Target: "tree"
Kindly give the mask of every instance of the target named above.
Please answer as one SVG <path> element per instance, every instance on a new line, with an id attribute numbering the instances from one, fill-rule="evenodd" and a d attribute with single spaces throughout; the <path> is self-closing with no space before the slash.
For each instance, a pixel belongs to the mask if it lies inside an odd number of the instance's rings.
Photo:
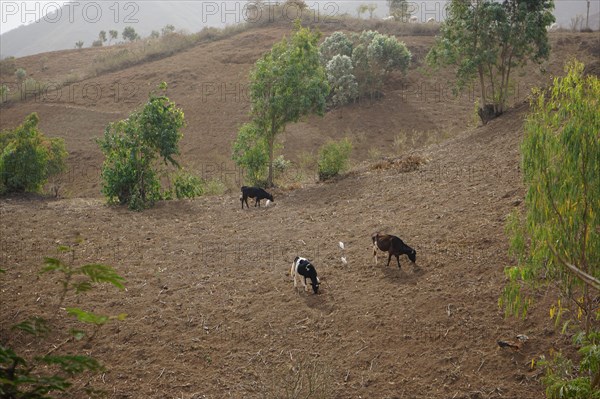
<path id="1" fill-rule="evenodd" d="M 406 22 L 410 16 L 408 8 L 408 4 L 409 5 L 407 0 L 386 0 L 389 8 L 389 15 L 394 16 L 395 20 L 400 21 Z"/>
<path id="2" fill-rule="evenodd" d="M 170 34 L 175 32 L 175 28 L 174 25 L 169 24 L 162 28 L 161 33 L 162 31 L 162 36 L 166 36 Z"/>
<path id="3" fill-rule="evenodd" d="M 373 18 L 373 14 L 378 5 L 372 3 L 367 6 L 367 9 L 369 13 L 369 18 L 371 19 Z"/>
<path id="4" fill-rule="evenodd" d="M 328 63 L 326 67 L 328 80 L 331 90 L 331 101 L 334 106 L 344 105 L 357 98 L 359 91 L 355 76 L 353 74 L 353 68 L 351 58 L 345 55 L 335 55 Z"/>
<path id="5" fill-rule="evenodd" d="M 524 300 L 521 294 L 521 282 L 556 281 L 561 288 L 563 295 L 577 307 L 577 313 L 582 317 L 585 331 L 590 332 L 594 317 L 594 298 L 600 291 L 600 187 L 600 142 L 597 135 L 600 130 L 600 80 L 593 75 L 583 76 L 583 63 L 573 62 L 567 65 L 567 77 L 555 79 L 553 86 L 547 93 L 540 91 L 535 92 L 531 105 L 532 109 L 525 126 L 526 133 L 521 149 L 523 156 L 522 166 L 527 192 L 525 217 L 514 214 L 508 227 L 512 237 L 511 247 L 518 260 L 518 266 L 506 270 L 511 281 L 504 292 L 501 302 L 509 314 L 524 314 L 530 301 Z"/>
<path id="6" fill-rule="evenodd" d="M 118 37 L 118 31 L 116 30 L 110 30 L 109 32 L 110 38 L 109 45 L 112 40 L 116 40 Z"/>
<path id="7" fill-rule="evenodd" d="M 111 203 L 117 202 L 128 205 L 130 209 L 140 210 L 148 207 L 161 198 L 160 185 L 156 169 L 159 158 L 166 165 L 180 166 L 173 157 L 179 154 L 178 143 L 182 136 L 180 130 L 184 125 L 184 114 L 168 97 L 152 93 L 147 103 L 140 109 L 132 113 L 127 119 L 109 124 L 105 130 L 104 137 L 98 140 L 101 149 L 105 156 L 101 174 L 103 181 L 102 191 Z M 162 83 L 160 88 L 166 91 L 166 84 Z"/>
<path id="8" fill-rule="evenodd" d="M 75 43 L 75 47 L 78 49 L 81 49 L 83 47 L 84 43 L 83 41 L 79 40 L 79 41 Z"/>
<path id="9" fill-rule="evenodd" d="M 352 56 L 353 48 L 353 43 L 344 33 L 340 31 L 336 31 L 325 39 L 322 43 L 319 48 L 320 56 L 322 64 L 325 65 L 336 55 L 342 55 L 350 57 Z"/>
<path id="10" fill-rule="evenodd" d="M 362 4 L 357 7 L 357 17 L 360 18 L 361 18 L 361 15 L 368 11 L 368 5 L 364 4 Z"/>
<path id="11" fill-rule="evenodd" d="M 441 27 L 441 32 L 427 56 L 427 62 L 432 66 L 456 65 L 457 88 L 462 89 L 478 77 L 481 93 L 479 115 L 484 123 L 504 112 L 509 92 L 511 72 L 517 67 L 522 67 L 530 60 L 537 62 L 548 58 L 550 49 L 548 41 L 546 27 L 555 20 L 552 14 L 553 6 L 552 0 L 507 0 L 501 3 L 490 0 L 451 0 L 447 10 L 447 17 Z"/>
<path id="12" fill-rule="evenodd" d="M 156 39 L 160 37 L 160 33 L 158 31 L 154 30 L 153 30 L 150 35 L 150 38 L 155 39 Z"/>
<path id="13" fill-rule="evenodd" d="M 273 164 L 275 143 L 278 135 L 283 132 L 288 123 L 296 122 L 302 117 L 311 113 L 323 114 L 329 89 L 324 69 L 319 60 L 318 42 L 320 38 L 320 34 L 303 27 L 296 21 L 294 31 L 290 39 L 284 38 L 255 63 L 250 75 L 251 116 L 260 137 L 265 140 L 268 150 L 269 165 L 267 182 L 268 186 L 273 186 Z"/>
<path id="14" fill-rule="evenodd" d="M 131 42 L 135 41 L 135 40 L 139 39 L 139 35 L 138 35 L 133 27 L 127 26 L 129 27 L 124 28 L 122 35 L 123 39 L 128 40 Z"/>
<path id="15" fill-rule="evenodd" d="M 99 32 L 99 37 L 98 37 L 101 42 L 104 43 L 107 41 L 107 35 L 106 31 L 103 30 Z"/>
<path id="16" fill-rule="evenodd" d="M 17 128 L 0 133 L 0 192 L 39 192 L 49 177 L 62 173 L 66 168 L 66 162 L 67 155 L 64 140 L 59 138 L 47 138 L 38 129 L 39 118 L 35 112 L 26 117 L 25 122 Z"/>
<path id="17" fill-rule="evenodd" d="M 355 37 L 356 42 L 353 48 L 352 59 L 355 74 L 359 87 L 360 94 L 367 94 L 372 96 L 380 89 L 383 84 L 385 76 L 394 70 L 399 70 L 404 74 L 407 72 L 410 62 L 412 56 L 404 44 L 397 41 L 395 37 L 381 34 L 375 31 L 364 31 L 357 37 Z"/>

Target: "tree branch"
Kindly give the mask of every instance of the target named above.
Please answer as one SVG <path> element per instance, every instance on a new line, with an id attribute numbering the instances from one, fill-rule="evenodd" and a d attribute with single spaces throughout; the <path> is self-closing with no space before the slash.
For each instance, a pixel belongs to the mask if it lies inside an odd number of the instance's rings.
<path id="1" fill-rule="evenodd" d="M 558 260 L 572 273 L 585 283 L 585 284 L 599 292 L 600 292 L 600 280 L 596 279 L 594 276 L 590 275 L 577 267 L 568 262 L 563 258 L 559 255 L 555 248 L 549 243 L 549 248 Z"/>

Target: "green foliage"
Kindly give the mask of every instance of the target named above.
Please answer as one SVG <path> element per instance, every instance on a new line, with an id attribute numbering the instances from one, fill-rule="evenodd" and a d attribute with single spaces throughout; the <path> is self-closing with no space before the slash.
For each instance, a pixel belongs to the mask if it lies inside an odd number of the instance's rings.
<path id="1" fill-rule="evenodd" d="M 511 251 L 518 264 L 505 270 L 509 281 L 499 301 L 508 314 L 524 315 L 531 300 L 523 292 L 526 287 L 532 289 L 551 284 L 559 286 L 560 296 L 549 311 L 557 327 L 564 322 L 562 332 L 568 332 L 572 325 L 579 322 L 586 334 L 577 334 L 575 345 L 581 345 L 579 366 L 574 366 L 571 360 L 558 355 L 546 364 L 548 370 L 544 382 L 548 398 L 600 398 L 600 357 L 598 325 L 600 317 L 595 299 L 600 287 L 600 154 L 600 142 L 597 135 L 600 130 L 600 80 L 594 75 L 583 76 L 583 64 L 573 60 L 567 65 L 565 77 L 555 79 L 552 87 L 546 91 L 535 90 L 531 103 L 531 110 L 525 125 L 525 136 L 521 147 L 523 176 L 527 189 L 525 214 L 513 213 L 506 228 L 511 238 Z"/>
<path id="2" fill-rule="evenodd" d="M 549 361 L 544 358 L 539 363 L 546 368 L 546 373 L 542 381 L 546 387 L 546 397 L 549 399 L 600 399 L 600 332 L 593 332 L 587 335 L 583 334 L 579 334 L 574 337 L 573 345 L 580 347 L 579 352 L 581 359 L 577 368 L 570 359 L 566 358 L 559 353 L 554 354 L 553 358 Z"/>
<path id="3" fill-rule="evenodd" d="M 166 36 L 175 32 L 175 28 L 174 25 L 170 24 L 168 24 L 161 29 L 162 36 Z"/>
<path id="4" fill-rule="evenodd" d="M 22 356 L 5 342 L 0 342 L 0 397 L 10 399 L 17 398 L 26 399 L 52 399 L 56 393 L 66 394 L 73 386 L 71 381 L 74 377 L 87 372 L 97 373 L 105 369 L 96 359 L 89 356 L 74 354 L 58 355 L 53 353 L 57 347 L 44 355 L 31 354 L 31 349 L 27 348 L 28 357 Z M 108 282 L 123 290 L 124 280 L 106 265 L 92 264 L 76 268 L 69 264 L 57 259 L 47 257 L 42 272 L 61 271 L 64 276 L 62 282 L 63 287 L 59 307 L 67 290 L 73 290 L 77 293 L 91 289 L 94 282 Z M 46 320 L 40 317 L 31 317 L 11 327 L 13 331 L 17 331 L 42 338 L 50 331 L 50 325 Z M 92 323 L 95 327 L 94 333 L 88 340 L 88 344 L 97 333 L 101 326 L 114 319 L 121 320 L 125 319 L 126 315 L 110 316 L 97 315 L 77 308 L 67 308 L 68 312 L 77 316 L 79 320 L 85 323 Z M 84 275 L 87 280 L 76 282 L 72 280 L 75 275 Z M 74 251 L 67 247 L 59 247 L 60 252 L 71 252 L 74 258 Z M 78 331 L 72 331 L 73 337 L 78 340 L 84 332 Z M 84 389 L 88 395 L 93 392 L 99 392 L 88 386 Z"/>
<path id="5" fill-rule="evenodd" d="M 481 93 L 481 109 L 480 116 L 484 124 L 491 118 L 504 112 L 510 87 L 510 76 L 514 68 L 524 66 L 529 59 L 537 62 L 548 58 L 550 49 L 548 41 L 546 27 L 555 21 L 552 12 L 554 5 L 552 0 L 508 0 L 502 3 L 491 0 L 484 0 L 473 2 L 458 0 L 452 0 L 447 8 L 448 15 L 441 27 L 441 33 L 427 56 L 427 62 L 432 66 L 454 65 L 456 67 L 457 89 L 462 89 L 478 77 Z"/>
<path id="6" fill-rule="evenodd" d="M 600 129 L 600 110 L 598 100 L 600 96 L 600 82 L 596 76 L 583 76 L 583 63 L 573 62 L 567 66 L 567 76 L 555 79 L 553 86 L 547 93 L 536 91 L 531 105 L 532 109 L 525 126 L 526 133 L 522 145 L 524 181 L 528 189 L 526 197 L 527 214 L 523 217 L 517 214 L 512 217 L 509 226 L 512 253 L 517 257 L 518 268 L 509 274 L 509 283 L 502 302 L 516 314 L 515 301 L 520 295 L 516 289 L 523 283 L 530 285 L 543 281 L 557 281 L 561 287 L 563 295 L 574 303 L 578 310 L 572 313 L 583 319 L 586 331 L 590 328 L 594 318 L 593 296 L 590 291 L 594 285 L 593 279 L 600 280 L 600 232 L 597 228 L 600 224 L 600 145 L 597 134 Z M 508 291 L 513 293 L 509 298 Z"/>
<path id="7" fill-rule="evenodd" d="M 69 247 L 59 247 L 60 252 L 71 252 L 71 261 L 65 262 L 57 258 L 46 257 L 44 263 L 45 265 L 39 273 L 42 274 L 53 272 L 57 272 L 62 273 L 61 284 L 62 288 L 59 297 L 58 308 L 61 308 L 66 295 L 70 290 L 77 294 L 91 290 L 94 283 L 108 283 L 122 290 L 124 289 L 124 279 L 120 276 L 109 266 L 98 264 L 88 264 L 78 267 L 74 266 L 75 250 Z M 76 276 L 81 276 L 81 278 L 76 278 Z"/>
<path id="8" fill-rule="evenodd" d="M 400 21 L 407 22 L 410 16 L 408 0 L 386 0 L 389 7 L 389 15 L 394 16 L 394 19 Z"/>
<path id="9" fill-rule="evenodd" d="M 180 199 L 189 198 L 193 198 L 204 195 L 204 183 L 202 179 L 195 175 L 191 173 L 182 170 L 178 173 L 175 176 L 173 183 L 176 198 Z"/>
<path id="10" fill-rule="evenodd" d="M 239 134 L 249 135 L 249 140 L 235 140 L 233 157 L 241 167 L 250 160 L 255 168 L 254 172 L 259 172 L 259 168 L 253 161 L 262 156 L 262 148 L 254 148 L 266 144 L 268 152 L 268 169 L 267 186 L 273 186 L 273 163 L 276 137 L 283 131 L 288 123 L 296 122 L 302 117 L 312 113 L 323 114 L 329 89 L 324 69 L 319 60 L 318 42 L 321 34 L 302 27 L 297 20 L 292 36 L 275 44 L 272 49 L 256 62 L 250 74 L 250 91 L 252 124 L 243 126 Z M 252 146 L 243 144 L 251 142 Z"/>
<path id="11" fill-rule="evenodd" d="M 25 69 L 23 68 L 18 68 L 15 73 L 16 78 L 19 83 L 24 81 L 27 76 L 27 73 Z"/>
<path id="12" fill-rule="evenodd" d="M 102 44 L 103 43 L 107 41 L 107 32 L 103 30 L 99 32 L 98 40 L 100 40 Z"/>
<path id="13" fill-rule="evenodd" d="M 147 103 L 140 109 L 132 113 L 127 119 L 112 123 L 107 126 L 103 138 L 97 141 L 105 157 L 102 170 L 103 186 L 102 191 L 111 203 L 127 204 L 130 209 L 139 210 L 149 207 L 161 198 L 157 168 L 158 159 L 162 158 L 163 164 L 180 167 L 173 157 L 179 154 L 178 143 L 182 136 L 180 130 L 184 125 L 184 116 L 183 111 L 170 101 L 168 97 L 151 94 Z"/>
<path id="14" fill-rule="evenodd" d="M 116 40 L 118 37 L 118 31 L 116 30 L 109 30 L 109 34 L 110 38 L 109 39 L 109 43 L 113 41 L 111 40 Z"/>
<path id="15" fill-rule="evenodd" d="M 83 48 L 84 42 L 81 40 L 80 40 L 76 42 L 75 45 L 76 48 L 79 49 Z"/>
<path id="16" fill-rule="evenodd" d="M 319 180 L 325 180 L 330 179 L 338 175 L 346 169 L 348 165 L 348 161 L 352 150 L 352 142 L 347 138 L 346 138 L 337 142 L 333 141 L 327 143 L 321 148 L 319 152 L 318 168 Z"/>
<path id="17" fill-rule="evenodd" d="M 364 31 L 359 35 L 354 35 L 351 41 L 343 32 L 335 32 L 326 39 L 320 47 L 321 62 L 327 67 L 327 74 L 333 93 L 330 99 L 333 105 L 341 105 L 357 98 L 359 94 L 372 96 L 382 88 L 385 77 L 394 70 L 398 70 L 406 74 L 412 56 L 404 44 L 400 42 L 394 37 L 381 34 L 375 31 Z"/>
<path id="18" fill-rule="evenodd" d="M 154 30 L 153 30 L 150 35 L 150 38 L 155 39 L 156 39 L 160 37 L 160 33 L 158 31 Z"/>
<path id="19" fill-rule="evenodd" d="M 0 133 L 0 193 L 9 192 L 39 192 L 49 177 L 62 173 L 66 168 L 67 153 L 65 149 L 64 140 L 59 138 L 46 138 L 38 129 L 39 118 L 35 112 L 27 116 L 24 123 L 13 130 L 4 131 Z"/>
<path id="20" fill-rule="evenodd" d="M 37 357 L 29 361 L 19 356 L 10 348 L 0 344 L 0 397 L 10 399 L 14 398 L 31 399 L 53 399 L 49 394 L 53 392 L 66 392 L 73 384 L 67 380 L 86 371 L 97 372 L 103 370 L 103 366 L 94 359 L 88 356 L 81 355 L 45 356 Z M 57 366 L 59 371 L 46 375 L 33 372 L 42 368 L 50 370 L 47 366 Z"/>
<path id="21" fill-rule="evenodd" d="M 352 59 L 345 55 L 335 55 L 327 64 L 326 66 L 328 81 L 331 88 L 331 102 L 333 106 L 340 106 L 349 103 L 358 97 L 358 84 L 353 73 Z"/>
<path id="22" fill-rule="evenodd" d="M 133 27 L 129 26 L 125 27 L 121 35 L 122 35 L 123 39 L 128 40 L 132 42 L 140 38 Z"/>
<path id="23" fill-rule="evenodd" d="M 269 160 L 269 150 L 268 145 L 259 128 L 255 123 L 251 122 L 243 125 L 238 132 L 238 135 L 233 144 L 233 153 L 232 158 L 245 172 L 245 179 L 252 185 L 265 185 Z"/>
<path id="24" fill-rule="evenodd" d="M 353 49 L 353 42 L 342 32 L 338 31 L 333 33 L 325 39 L 319 47 L 320 58 L 323 65 L 326 65 L 334 56 L 338 55 L 351 57 Z"/>

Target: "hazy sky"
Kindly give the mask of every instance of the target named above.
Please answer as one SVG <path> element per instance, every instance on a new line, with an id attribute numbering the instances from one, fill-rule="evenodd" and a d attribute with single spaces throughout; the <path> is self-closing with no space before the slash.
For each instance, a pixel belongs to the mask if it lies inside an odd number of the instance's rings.
<path id="1" fill-rule="evenodd" d="M 44 1 L 0 0 L 0 34 L 24 24 L 30 23 L 56 11 L 65 3 L 70 3 L 58 14 L 54 15 L 54 21 L 61 19 L 71 20 L 75 18 L 95 18 L 99 9 L 98 4 L 103 3 L 104 12 L 114 12 L 114 7 L 111 11 L 111 5 L 117 4 L 117 0 L 104 0 L 92 1 L 88 0 L 74 1 Z M 555 0 L 556 9 L 555 13 L 560 21 L 563 25 L 569 24 L 570 18 L 578 14 L 586 15 L 586 0 Z M 360 0 L 350 1 L 344 0 L 340 1 L 330 0 L 305 0 L 307 4 L 313 8 L 313 4 L 321 4 L 334 3 L 345 4 L 339 9 L 354 14 L 357 5 L 374 3 L 378 5 L 376 13 L 380 17 L 387 13 L 386 0 Z M 419 5 L 425 5 L 421 8 L 431 8 L 433 3 L 444 4 L 445 0 L 408 0 Z M 591 0 L 590 16 L 597 16 L 600 6 L 600 0 Z M 143 0 L 134 2 L 130 1 L 120 1 L 122 9 L 124 4 L 135 3 L 142 8 L 145 2 L 159 0 Z M 214 0 L 214 4 L 220 4 L 224 1 L 241 1 L 245 3 L 248 0 Z M 590 21 L 590 24 L 597 25 L 597 22 Z"/>

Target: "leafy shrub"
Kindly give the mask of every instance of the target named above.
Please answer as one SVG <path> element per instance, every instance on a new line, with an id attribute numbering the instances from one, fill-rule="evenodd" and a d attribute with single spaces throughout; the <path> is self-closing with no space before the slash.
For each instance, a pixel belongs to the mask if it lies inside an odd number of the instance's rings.
<path id="1" fill-rule="evenodd" d="M 191 173 L 184 171 L 180 171 L 175 177 L 173 183 L 176 198 L 180 199 L 197 197 L 203 195 L 205 190 L 204 183 L 201 178 Z"/>
<path id="2" fill-rule="evenodd" d="M 319 180 L 325 180 L 330 179 L 347 169 L 350 154 L 352 150 L 352 144 L 348 137 L 338 142 L 332 141 L 322 146 L 319 153 L 318 168 Z"/>
<path id="3" fill-rule="evenodd" d="M 238 135 L 233 145 L 233 152 L 232 159 L 241 167 L 245 170 L 245 177 L 249 184 L 254 185 L 262 185 L 266 180 L 269 157 L 268 146 L 265 139 L 260 136 L 260 132 L 258 126 L 253 123 L 247 123 L 240 128 Z"/>
<path id="4" fill-rule="evenodd" d="M 117 202 L 123 205 L 127 204 L 131 210 L 141 210 L 149 207 L 162 198 L 160 191 L 161 187 L 157 171 L 159 157 L 164 163 L 179 167 L 173 156 L 179 154 L 178 143 L 182 136 L 180 130 L 184 125 L 184 116 L 183 111 L 170 101 L 168 97 L 151 94 L 148 102 L 140 109 L 131 114 L 129 118 L 109 124 L 105 130 L 104 138 L 97 140 L 105 157 L 101 174 L 103 181 L 102 191 L 111 204 Z M 160 86 L 166 90 L 166 83 Z"/>
<path id="5" fill-rule="evenodd" d="M 65 149 L 64 140 L 59 138 L 46 138 L 38 129 L 39 118 L 36 113 L 32 113 L 26 118 L 24 123 L 15 129 L 0 133 L 0 193 L 11 192 L 39 192 L 49 176 L 57 175 L 65 170 L 67 153 Z"/>

